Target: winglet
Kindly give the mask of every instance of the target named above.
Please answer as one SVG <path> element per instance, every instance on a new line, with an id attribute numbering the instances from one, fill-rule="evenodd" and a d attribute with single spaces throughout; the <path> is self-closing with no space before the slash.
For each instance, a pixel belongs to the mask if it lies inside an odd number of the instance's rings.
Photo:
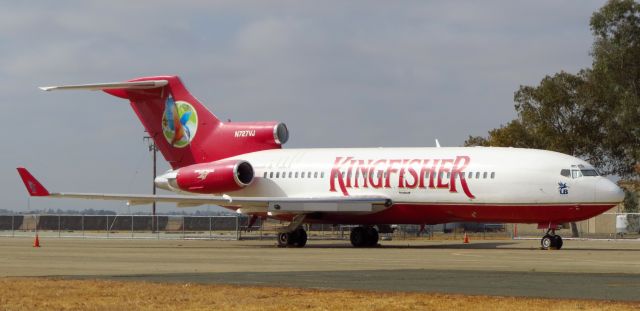
<path id="1" fill-rule="evenodd" d="M 20 176 L 28 192 L 32 196 L 49 196 L 49 191 L 37 180 L 33 176 L 26 168 L 22 167 L 18 167 L 17 169 Z"/>

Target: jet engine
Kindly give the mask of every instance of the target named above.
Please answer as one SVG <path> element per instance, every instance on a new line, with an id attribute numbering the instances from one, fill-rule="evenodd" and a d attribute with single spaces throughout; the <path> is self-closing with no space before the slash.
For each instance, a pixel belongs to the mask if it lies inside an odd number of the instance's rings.
<path id="1" fill-rule="evenodd" d="M 160 188 L 173 191 L 177 190 L 195 193 L 208 194 L 219 194 L 239 190 L 251 184 L 254 177 L 254 171 L 252 166 L 249 162 L 242 160 L 222 160 L 208 163 L 196 164 L 184 167 L 177 170 L 167 172 L 163 175 L 156 178 L 155 183 Z"/>

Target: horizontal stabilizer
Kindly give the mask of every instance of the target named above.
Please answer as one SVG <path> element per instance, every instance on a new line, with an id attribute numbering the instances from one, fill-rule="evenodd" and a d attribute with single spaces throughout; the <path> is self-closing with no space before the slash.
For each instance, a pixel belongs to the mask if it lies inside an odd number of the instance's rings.
<path id="1" fill-rule="evenodd" d="M 163 87 L 168 84 L 168 80 L 150 80 L 146 81 L 120 82 L 91 84 L 73 85 L 55 86 L 51 86 L 39 87 L 40 89 L 45 91 L 60 90 L 98 90 L 121 89 L 150 89 Z"/>

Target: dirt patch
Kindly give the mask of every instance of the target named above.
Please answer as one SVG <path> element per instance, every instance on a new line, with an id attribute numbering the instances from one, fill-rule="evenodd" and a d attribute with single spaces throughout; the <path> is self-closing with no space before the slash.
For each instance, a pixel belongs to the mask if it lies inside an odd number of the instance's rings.
<path id="1" fill-rule="evenodd" d="M 66 280 L 43 278 L 1 278 L 0 283 L 0 310 L 211 310 L 347 310 L 493 310 L 640 310 L 640 302 L 635 303 L 607 301 L 523 298 L 392 292 L 380 292 L 286 288 L 270 287 L 187 284 L 154 283 L 146 282 L 121 282 L 97 280 Z"/>

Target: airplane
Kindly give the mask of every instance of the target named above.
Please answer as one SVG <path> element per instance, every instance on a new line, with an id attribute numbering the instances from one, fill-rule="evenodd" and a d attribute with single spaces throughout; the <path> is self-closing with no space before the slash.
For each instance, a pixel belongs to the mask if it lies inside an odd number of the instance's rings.
<path id="1" fill-rule="evenodd" d="M 281 149 L 289 137 L 288 127 L 281 122 L 223 122 L 188 92 L 178 76 L 150 76 L 121 82 L 42 87 L 44 91 L 61 90 L 99 90 L 127 100 L 171 168 L 154 180 L 156 186 L 176 194 L 165 195 L 50 192 L 23 167 L 17 168 L 30 196 L 126 201 L 130 205 L 149 204 L 153 202 L 171 202 L 183 207 L 213 204 L 250 216 L 252 224 L 257 218 L 272 218 L 290 223 L 278 230 L 278 247 L 304 247 L 307 242 L 307 233 L 302 225 L 307 223 L 355 225 L 350 234 L 350 242 L 355 247 L 370 247 L 378 245 L 380 231 L 389 229 L 391 224 L 436 224 L 452 222 L 538 223 L 538 228 L 547 230 L 541 241 L 541 249 L 560 249 L 563 244 L 562 238 L 555 233 L 567 223 L 588 219 L 609 210 L 623 200 L 624 193 L 615 183 L 600 175 L 592 165 L 578 158 L 561 153 L 533 149 L 486 147 L 439 147 L 409 148 L 339 148 Z"/>

